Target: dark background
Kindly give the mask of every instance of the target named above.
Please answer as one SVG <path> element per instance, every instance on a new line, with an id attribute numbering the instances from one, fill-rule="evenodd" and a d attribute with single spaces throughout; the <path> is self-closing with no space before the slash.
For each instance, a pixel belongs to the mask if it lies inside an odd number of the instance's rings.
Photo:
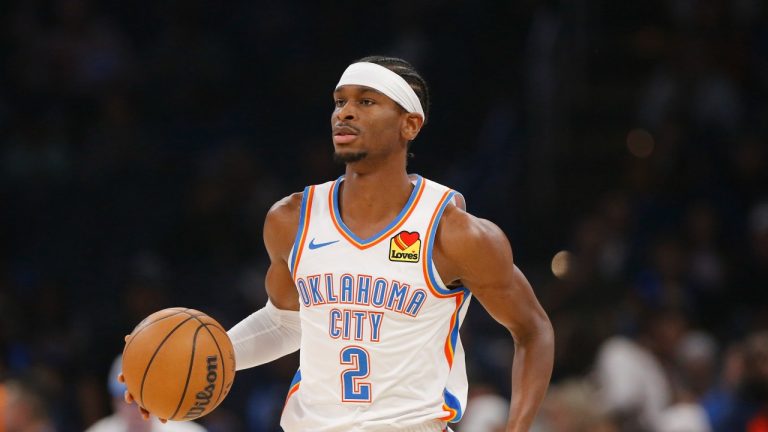
<path id="1" fill-rule="evenodd" d="M 768 6 L 758 0 L 432 2 L 424 0 L 377 2 L 329 2 L 24 0 L 0 4 L 0 379 L 25 382 L 39 394 L 54 430 L 80 430 L 111 411 L 105 381 L 110 362 L 123 348 L 122 338 L 147 314 L 172 305 L 201 309 L 229 327 L 264 304 L 263 275 L 267 264 L 260 231 L 271 203 L 310 184 L 333 179 L 344 171 L 332 162 L 329 122 L 334 84 L 352 60 L 370 54 L 396 55 L 413 62 L 432 87 L 431 119 L 415 143 L 409 169 L 463 192 L 471 213 L 495 221 L 510 237 L 518 266 L 525 272 L 556 327 L 557 351 L 553 384 L 589 374 L 598 345 L 610 335 L 635 335 L 645 313 L 672 309 L 681 313 L 689 327 L 705 333 L 717 343 L 717 356 L 768 325 L 768 174 L 766 130 L 768 123 Z M 212 430 L 270 430 L 265 421 L 277 418 L 297 361 L 295 356 L 238 374 L 231 396 L 205 421 Z M 510 336 L 475 303 L 462 329 L 473 386 L 485 382 L 500 395 L 509 396 Z M 552 274 L 553 255 L 569 250 L 560 279 Z"/>

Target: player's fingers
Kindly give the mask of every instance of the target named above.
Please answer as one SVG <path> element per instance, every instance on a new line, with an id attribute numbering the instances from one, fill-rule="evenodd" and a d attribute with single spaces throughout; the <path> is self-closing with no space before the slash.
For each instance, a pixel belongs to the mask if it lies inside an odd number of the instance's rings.
<path id="1" fill-rule="evenodd" d="M 132 395 L 127 391 L 125 391 L 124 394 L 124 398 L 125 402 L 129 404 L 133 403 L 134 399 Z"/>
<path id="2" fill-rule="evenodd" d="M 167 419 L 165 419 L 159 418 L 160 422 L 162 423 L 166 423 L 167 421 Z"/>
<path id="3" fill-rule="evenodd" d="M 119 382 L 124 383 L 125 383 L 125 378 L 122 372 L 118 375 L 118 377 L 117 378 Z"/>
<path id="4" fill-rule="evenodd" d="M 128 342 L 130 338 L 130 334 L 126 335 L 125 334 L 124 341 L 127 343 Z"/>
<path id="5" fill-rule="evenodd" d="M 149 420 L 150 416 L 150 413 L 145 409 L 139 406 L 140 407 L 138 407 L 142 417 L 145 420 Z"/>

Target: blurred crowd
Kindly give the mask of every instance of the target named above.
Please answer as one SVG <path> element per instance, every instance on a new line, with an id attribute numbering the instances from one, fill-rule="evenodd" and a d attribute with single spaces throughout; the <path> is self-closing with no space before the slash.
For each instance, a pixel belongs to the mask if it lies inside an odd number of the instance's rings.
<path id="1" fill-rule="evenodd" d="M 697 432 L 768 431 L 768 189 L 768 7 L 760 0 L 553 1 L 487 2 L 452 1 L 438 7 L 426 0 L 359 3 L 207 1 L 99 2 L 92 0 L 15 0 L 0 6 L 0 379 L 0 432 L 81 431 L 117 411 L 109 369 L 135 323 L 164 307 L 185 306 L 204 311 L 229 327 L 264 304 L 263 273 L 267 267 L 261 232 L 264 215 L 274 201 L 309 184 L 334 179 L 344 168 L 332 164 L 329 119 L 332 88 L 346 64 L 368 54 L 390 54 L 411 60 L 432 86 L 431 120 L 415 143 L 409 169 L 462 191 L 472 213 L 495 221 L 510 236 L 517 261 L 552 319 L 556 334 L 556 362 L 552 384 L 535 426 L 535 432 Z M 474 303 L 462 329 L 470 378 L 470 404 L 457 432 L 501 431 L 508 411 L 512 338 Z M 228 399 L 198 423 L 210 432 L 274 431 L 298 359 L 295 355 L 238 374 Z"/>

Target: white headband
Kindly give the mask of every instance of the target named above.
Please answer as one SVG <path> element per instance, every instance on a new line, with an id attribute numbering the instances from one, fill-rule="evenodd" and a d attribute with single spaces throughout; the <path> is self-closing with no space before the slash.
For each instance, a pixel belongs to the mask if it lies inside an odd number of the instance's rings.
<path id="1" fill-rule="evenodd" d="M 343 73 L 336 87 L 337 88 L 344 85 L 360 85 L 370 87 L 384 94 L 393 100 L 408 112 L 420 114 L 425 121 L 426 119 L 420 100 L 410 85 L 398 74 L 383 66 L 374 63 L 364 62 L 358 62 L 350 65 Z"/>

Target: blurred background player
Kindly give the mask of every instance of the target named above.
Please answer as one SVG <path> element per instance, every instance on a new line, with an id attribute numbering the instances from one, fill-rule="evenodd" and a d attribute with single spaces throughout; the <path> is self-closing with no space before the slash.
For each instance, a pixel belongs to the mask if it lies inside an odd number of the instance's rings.
<path id="1" fill-rule="evenodd" d="M 118 376 L 122 368 L 122 356 L 118 356 L 114 361 L 110 369 L 107 385 L 112 401 L 113 414 L 100 420 L 87 429 L 86 432 L 206 432 L 205 428 L 191 421 L 183 422 L 168 422 L 164 424 L 154 416 L 148 421 L 143 419 L 141 413 L 132 406 L 125 403 L 124 396 L 126 389 L 125 385 L 118 380 Z"/>

